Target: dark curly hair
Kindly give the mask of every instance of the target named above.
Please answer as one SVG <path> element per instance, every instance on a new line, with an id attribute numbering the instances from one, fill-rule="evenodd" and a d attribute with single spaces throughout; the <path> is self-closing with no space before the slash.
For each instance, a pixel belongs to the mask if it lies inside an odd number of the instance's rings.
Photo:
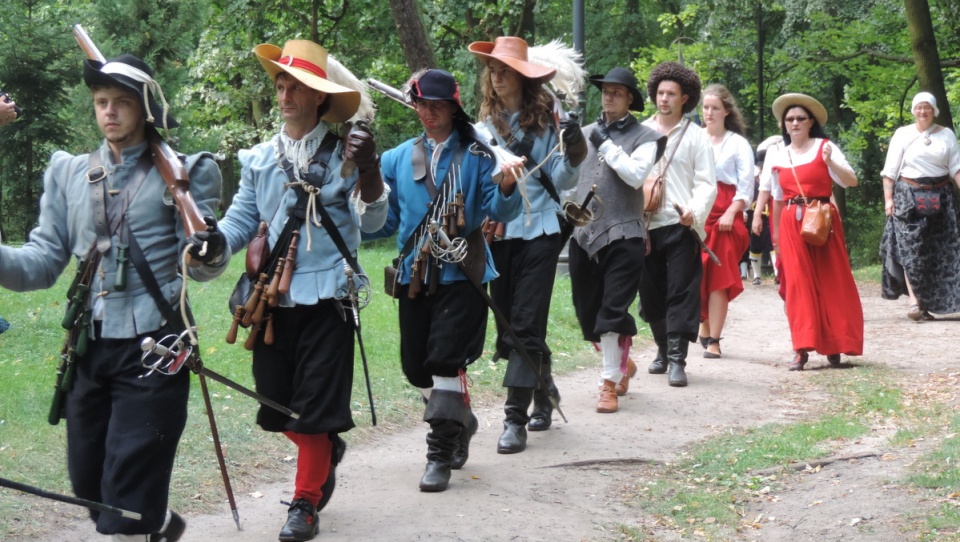
<path id="1" fill-rule="evenodd" d="M 664 62 L 655 67 L 649 75 L 647 86 L 647 92 L 650 100 L 655 104 L 657 92 L 660 83 L 665 80 L 673 81 L 680 85 L 682 94 L 687 95 L 689 99 L 683 104 L 682 113 L 686 114 L 695 109 L 700 101 L 701 89 L 701 81 L 695 72 L 675 62 Z"/>

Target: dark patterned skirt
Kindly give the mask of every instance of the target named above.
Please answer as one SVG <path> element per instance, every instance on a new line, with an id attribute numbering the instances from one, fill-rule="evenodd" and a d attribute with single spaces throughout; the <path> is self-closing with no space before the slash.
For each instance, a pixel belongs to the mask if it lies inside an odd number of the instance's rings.
<path id="1" fill-rule="evenodd" d="M 894 187 L 894 213 L 886 221 L 880 247 L 880 256 L 883 264 L 882 281 L 882 298 L 895 299 L 908 293 L 905 280 L 909 280 L 921 309 L 937 314 L 960 313 L 960 225 L 960 210 L 953 181 L 939 189 L 942 210 L 936 215 L 923 215 L 914 208 L 913 188 L 899 180 Z"/>

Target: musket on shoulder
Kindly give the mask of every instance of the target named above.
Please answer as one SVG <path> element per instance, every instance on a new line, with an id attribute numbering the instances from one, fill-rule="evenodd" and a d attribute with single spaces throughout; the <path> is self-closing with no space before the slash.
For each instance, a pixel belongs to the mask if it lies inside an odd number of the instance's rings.
<path id="1" fill-rule="evenodd" d="M 189 191 L 189 176 L 183 164 L 173 150 L 161 137 L 155 128 L 150 127 L 147 131 L 147 137 L 151 151 L 153 161 L 170 192 L 182 218 L 187 239 L 199 231 L 204 231 L 208 229 L 203 216 Z M 73 32 L 80 47 L 89 59 L 105 63 L 105 58 L 79 23 L 73 26 Z"/>

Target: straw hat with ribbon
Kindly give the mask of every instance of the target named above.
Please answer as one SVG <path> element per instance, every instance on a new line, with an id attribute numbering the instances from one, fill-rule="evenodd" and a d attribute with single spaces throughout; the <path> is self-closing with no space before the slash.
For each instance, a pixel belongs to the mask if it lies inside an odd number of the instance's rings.
<path id="1" fill-rule="evenodd" d="M 127 88 L 139 95 L 144 104 L 144 113 L 146 121 L 151 126 L 168 129 L 178 127 L 179 123 L 169 114 L 169 108 L 160 86 L 153 78 L 153 71 L 146 62 L 130 54 L 125 54 L 109 59 L 105 62 L 88 59 L 83 62 L 83 80 L 88 87 L 109 86 L 119 86 Z"/>
<path id="2" fill-rule="evenodd" d="M 779 125 L 782 121 L 784 113 L 792 106 L 801 106 L 810 112 L 822 128 L 828 120 L 828 115 L 826 110 L 820 102 L 811 96 L 800 93 L 789 93 L 780 96 L 772 103 L 772 112 Z"/>
<path id="3" fill-rule="evenodd" d="M 285 43 L 283 49 L 271 44 L 262 44 L 254 47 L 254 53 L 261 64 L 274 81 L 281 72 L 285 72 L 310 88 L 327 94 L 327 100 L 330 105 L 321 120 L 332 123 L 342 123 L 354 116 L 360 106 L 361 96 L 360 92 L 340 85 L 329 80 L 327 69 L 328 65 L 328 53 L 325 48 L 308 40 L 290 40 Z"/>
<path id="4" fill-rule="evenodd" d="M 533 63 L 528 60 L 528 43 L 521 38 L 508 36 L 495 38 L 494 42 L 475 42 L 468 45 L 468 50 L 487 66 L 491 60 L 498 60 L 516 71 L 524 77 L 543 83 L 550 81 L 556 74 L 557 69 Z"/>

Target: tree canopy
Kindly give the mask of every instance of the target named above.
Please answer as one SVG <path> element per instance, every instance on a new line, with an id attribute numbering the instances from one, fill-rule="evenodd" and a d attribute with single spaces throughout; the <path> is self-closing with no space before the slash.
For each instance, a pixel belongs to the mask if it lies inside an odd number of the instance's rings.
<path id="1" fill-rule="evenodd" d="M 60 148 L 77 153 L 87 152 L 99 141 L 88 93 L 80 79 L 81 52 L 72 39 L 70 25 L 81 21 L 107 57 L 128 51 L 150 62 L 183 127 L 176 130 L 176 146 L 185 153 L 209 149 L 220 157 L 228 203 L 238 180 L 236 152 L 271 136 L 280 126 L 271 84 L 251 52 L 254 45 L 303 38 L 319 42 L 361 79 L 373 77 L 398 87 L 408 78 L 411 66 L 432 62 L 458 76 L 467 112 L 475 112 L 478 65 L 466 49 L 469 42 L 516 34 L 537 45 L 556 38 L 572 46 L 572 2 L 552 0 L 125 0 L 9 0 L 0 15 L 0 89 L 10 93 L 24 109 L 23 119 L 0 129 L 0 228 L 5 239 L 23 239 L 35 222 L 43 172 L 51 152 Z M 875 260 L 883 218 L 879 173 L 893 129 L 911 122 L 910 99 L 939 70 L 948 104 L 940 104 L 940 122 L 952 124 L 950 105 L 960 101 L 957 68 L 960 64 L 960 0 L 869 0 L 838 3 L 825 0 L 611 0 L 600 3 L 586 2 L 584 59 L 588 73 L 603 73 L 617 65 L 632 67 L 642 84 L 653 65 L 675 59 L 696 70 L 705 84 L 724 83 L 737 98 L 749 126 L 748 137 L 754 144 L 779 131 L 768 107 L 783 92 L 804 92 L 819 98 L 830 114 L 827 132 L 844 150 L 858 171 L 862 186 L 839 195 L 846 212 L 850 256 L 858 263 Z M 409 111 L 388 100 L 377 99 L 379 111 L 374 126 L 380 147 L 387 150 L 420 130 Z M 597 92 L 589 89 L 586 122 L 598 114 Z M 927 16 L 933 34 L 916 34 L 921 16 Z"/>

